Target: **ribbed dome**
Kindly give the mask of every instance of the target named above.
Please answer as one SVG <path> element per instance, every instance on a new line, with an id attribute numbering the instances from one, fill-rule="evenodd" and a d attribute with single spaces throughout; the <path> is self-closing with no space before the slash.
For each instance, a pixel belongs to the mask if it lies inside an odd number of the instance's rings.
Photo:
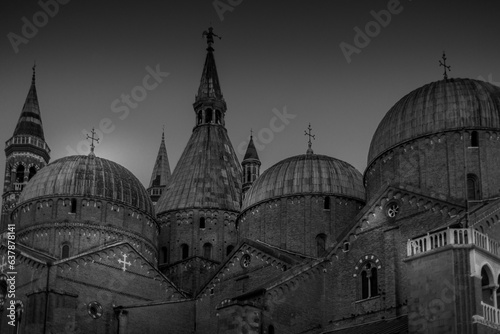
<path id="1" fill-rule="evenodd" d="M 172 210 L 190 208 L 214 208 L 226 210 L 239 211 L 240 207 L 241 187 L 241 180 L 242 176 L 241 167 L 230 141 L 225 128 L 219 125 L 204 124 L 195 128 L 165 190 L 158 201 L 156 207 L 157 214 Z"/>
<path id="2" fill-rule="evenodd" d="M 243 210 L 259 202 L 283 196 L 292 195 L 315 194 L 325 194 L 343 196 L 355 198 L 364 201 L 365 195 L 361 173 L 351 165 L 343 161 L 328 156 L 313 154 L 305 154 L 288 158 L 279 162 L 268 169 L 259 177 L 249 190 L 245 197 L 242 207 Z"/>
<path id="3" fill-rule="evenodd" d="M 86 196 L 120 202 L 142 210 L 154 216 L 153 205 L 144 187 L 133 174 L 121 165 L 105 159 L 89 155 L 86 156 L 69 156 L 56 160 L 40 170 L 28 183 L 22 192 L 18 203 L 20 203 L 40 197 L 49 196 Z"/>
<path id="4" fill-rule="evenodd" d="M 500 129 L 500 87 L 481 81 L 469 79 L 448 79 L 427 84 L 411 92 L 398 101 L 388 112 L 379 125 L 372 139 L 368 156 L 368 166 L 380 155 L 394 147 L 407 141 L 423 136 L 448 131 L 462 129 Z"/>

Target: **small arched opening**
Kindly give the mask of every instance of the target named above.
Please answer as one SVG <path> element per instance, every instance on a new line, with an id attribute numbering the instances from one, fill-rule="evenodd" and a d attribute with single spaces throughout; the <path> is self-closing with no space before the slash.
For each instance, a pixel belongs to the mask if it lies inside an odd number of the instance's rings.
<path id="1" fill-rule="evenodd" d="M 213 258 L 212 257 L 212 244 L 208 243 L 205 243 L 203 246 L 203 254 L 204 258 L 209 259 Z"/>
<path id="2" fill-rule="evenodd" d="M 35 175 L 37 172 L 36 168 L 33 166 L 32 165 L 29 169 L 29 173 L 28 180 L 31 180 L 32 177 L 35 176 Z"/>
<path id="3" fill-rule="evenodd" d="M 482 299 L 483 303 L 490 305 L 490 306 L 494 306 L 493 293 L 494 286 L 494 282 L 491 270 L 490 269 L 487 265 L 484 265 L 481 270 L 481 281 Z"/>
<path id="4" fill-rule="evenodd" d="M 69 257 L 70 255 L 70 245 L 67 243 L 63 243 L 61 247 L 61 259 L 64 259 Z"/>
<path id="5" fill-rule="evenodd" d="M 189 257 L 189 246 L 186 244 L 182 244 L 181 247 L 181 259 L 185 259 Z"/>
<path id="6" fill-rule="evenodd" d="M 24 175 L 25 169 L 24 165 L 21 164 L 17 167 L 16 172 L 16 181 L 17 183 L 21 183 L 24 182 Z"/>
<path id="7" fill-rule="evenodd" d="M 479 136 L 477 131 L 472 131 L 470 138 L 470 147 L 478 147 L 479 145 Z"/>
<path id="8" fill-rule="evenodd" d="M 322 233 L 316 236 L 316 247 L 317 257 L 321 257 L 325 252 L 326 248 L 326 235 Z"/>
<path id="9" fill-rule="evenodd" d="M 479 192 L 479 186 L 478 177 L 474 174 L 471 173 L 467 174 L 467 199 L 470 200 L 476 200 L 480 199 Z"/>
<path id="10" fill-rule="evenodd" d="M 209 108 L 205 110 L 205 123 L 211 123 L 213 118 L 213 110 Z"/>

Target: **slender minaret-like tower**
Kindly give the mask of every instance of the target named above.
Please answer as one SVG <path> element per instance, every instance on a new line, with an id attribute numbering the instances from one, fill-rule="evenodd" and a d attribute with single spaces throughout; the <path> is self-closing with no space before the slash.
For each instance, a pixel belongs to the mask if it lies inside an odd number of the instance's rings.
<path id="1" fill-rule="evenodd" d="M 242 163 L 243 175 L 242 188 L 243 198 L 246 192 L 252 185 L 259 176 L 260 174 L 260 169 L 261 163 L 256 150 L 253 140 L 253 135 L 251 135 L 249 143 L 245 154 Z"/>
<path id="2" fill-rule="evenodd" d="M 225 125 L 226 107 L 220 85 L 213 53 L 214 37 L 218 37 L 211 28 L 204 33 L 208 44 L 206 58 L 197 95 L 194 102 L 195 124 L 190 138 L 163 193 L 157 203 L 156 208 L 157 217 L 161 227 L 159 240 L 160 262 L 160 269 L 184 290 L 194 292 L 233 248 L 237 242 L 237 235 L 235 221 L 240 209 L 242 172 L 241 166 L 228 136 Z"/>
<path id="3" fill-rule="evenodd" d="M 4 231 L 10 220 L 10 213 L 17 203 L 20 194 L 23 188 L 30 179 L 43 167 L 50 161 L 50 150 L 45 140 L 35 83 L 35 66 L 33 66 L 33 72 L 31 85 L 20 116 L 12 137 L 6 141 L 5 150 L 6 160 L 3 192 L 2 199 L 2 211 L 0 231 Z"/>
<path id="4" fill-rule="evenodd" d="M 152 201 L 155 206 L 169 180 L 171 176 L 171 172 L 168 157 L 166 148 L 164 134 L 164 130 L 162 133 L 162 137 L 160 146 L 152 174 L 148 189 L 147 190 L 150 195 Z"/>

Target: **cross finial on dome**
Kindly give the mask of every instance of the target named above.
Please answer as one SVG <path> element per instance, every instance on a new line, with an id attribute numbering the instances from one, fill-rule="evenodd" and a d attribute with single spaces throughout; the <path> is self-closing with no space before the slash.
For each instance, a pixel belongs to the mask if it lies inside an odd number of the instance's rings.
<path id="1" fill-rule="evenodd" d="M 312 154 L 314 153 L 311 147 L 312 147 L 312 143 L 311 138 L 315 140 L 315 135 L 312 135 L 311 133 L 312 127 L 311 129 L 311 125 L 309 122 L 308 131 L 305 131 L 305 135 L 309 137 L 308 142 L 308 148 L 306 152 L 308 154 Z"/>
<path id="2" fill-rule="evenodd" d="M 95 140 L 98 144 L 99 142 L 99 138 L 93 136 L 96 134 L 96 133 L 93 127 L 91 132 L 92 136 L 89 136 L 87 133 L 87 138 L 85 139 L 90 139 L 91 142 L 90 149 L 91 147 L 91 151 L 89 155 L 94 156 L 94 149 L 95 147 L 94 142 Z"/>
<path id="3" fill-rule="evenodd" d="M 439 62 L 439 66 L 443 66 L 444 70 L 443 75 L 444 75 L 444 79 L 446 80 L 448 79 L 447 72 L 447 71 L 451 71 L 451 66 L 447 65 L 446 64 L 446 58 L 447 60 L 444 50 L 443 52 L 442 58 L 443 62 L 440 59 Z"/>

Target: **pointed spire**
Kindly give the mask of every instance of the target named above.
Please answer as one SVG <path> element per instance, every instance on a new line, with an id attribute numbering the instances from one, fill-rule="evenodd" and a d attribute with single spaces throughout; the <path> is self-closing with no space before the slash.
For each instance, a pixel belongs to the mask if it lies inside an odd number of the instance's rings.
<path id="1" fill-rule="evenodd" d="M 213 36 L 221 38 L 212 32 L 213 28 L 211 26 L 208 30 L 203 32 L 203 36 L 206 36 L 208 45 L 206 58 L 198 92 L 196 98 L 196 102 L 206 99 L 210 99 L 223 100 L 223 98 L 219 81 L 214 57 L 213 52 L 214 50 L 212 46 L 214 42 Z"/>
<path id="2" fill-rule="evenodd" d="M 158 187 L 165 186 L 170 179 L 171 173 L 165 142 L 164 129 L 162 132 L 162 137 L 160 146 L 151 178 L 149 188 L 154 187 Z"/>
<path id="3" fill-rule="evenodd" d="M 41 117 L 35 83 L 35 70 L 36 64 L 34 64 L 33 69 L 32 80 L 30 88 L 27 96 L 19 119 L 15 129 L 13 136 L 22 135 L 30 135 L 38 137 L 44 141 L 44 135 Z"/>
<path id="4" fill-rule="evenodd" d="M 253 141 L 253 132 L 251 131 L 250 141 L 249 142 L 246 152 L 244 156 L 243 162 L 253 159 L 255 160 L 259 160 L 258 154 Z"/>
<path id="5" fill-rule="evenodd" d="M 243 197 L 255 181 L 260 175 L 260 170 L 261 162 L 258 156 L 253 140 L 253 133 L 251 129 L 251 134 L 247 149 L 243 160 L 241 164 L 243 169 L 242 192 Z"/>

